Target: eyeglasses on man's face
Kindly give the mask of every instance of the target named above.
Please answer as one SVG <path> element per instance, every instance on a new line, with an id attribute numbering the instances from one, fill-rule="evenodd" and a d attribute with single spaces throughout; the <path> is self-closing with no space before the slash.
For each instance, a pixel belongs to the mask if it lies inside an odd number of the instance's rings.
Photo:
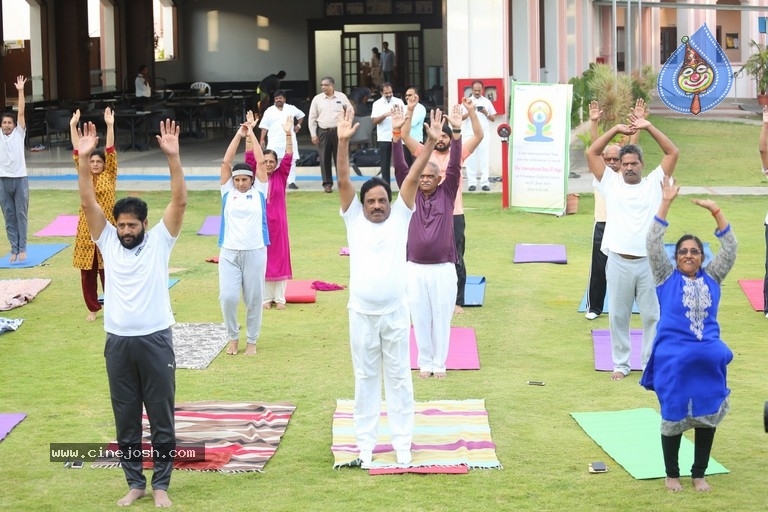
<path id="1" fill-rule="evenodd" d="M 677 250 L 677 255 L 684 256 L 690 253 L 691 256 L 698 256 L 702 253 L 699 249 L 695 248 L 681 248 Z"/>

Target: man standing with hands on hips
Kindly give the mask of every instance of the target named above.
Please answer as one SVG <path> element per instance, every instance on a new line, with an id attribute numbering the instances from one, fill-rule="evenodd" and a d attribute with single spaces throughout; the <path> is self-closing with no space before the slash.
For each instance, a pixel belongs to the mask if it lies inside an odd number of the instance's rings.
<path id="1" fill-rule="evenodd" d="M 478 174 L 480 175 L 479 185 L 483 191 L 490 192 L 489 179 L 489 152 L 490 124 L 495 121 L 496 111 L 491 101 L 483 96 L 484 86 L 481 81 L 474 81 L 472 85 L 472 94 L 469 98 L 474 105 L 484 136 L 473 153 L 465 162 L 467 173 L 468 191 L 475 191 Z M 474 133 L 467 109 L 463 107 L 463 115 L 462 136 L 466 139 L 473 137 Z"/>
<path id="2" fill-rule="evenodd" d="M 397 105 L 404 109 L 405 106 L 402 100 L 393 96 L 392 86 L 389 82 L 385 82 L 380 86 L 381 97 L 373 103 L 371 116 L 373 123 L 377 128 L 377 143 L 379 151 L 380 165 L 380 173 L 382 178 L 386 183 L 390 183 L 390 175 L 392 148 L 392 119 L 391 121 L 392 108 Z"/>
<path id="3" fill-rule="evenodd" d="M 318 146 L 323 189 L 327 193 L 331 193 L 333 188 L 333 174 L 332 169 L 334 160 L 338 168 L 337 154 L 338 146 L 338 138 L 336 130 L 338 118 L 345 110 L 354 108 L 345 94 L 334 90 L 335 81 L 331 76 L 326 76 L 321 79 L 321 86 L 322 92 L 313 98 L 310 107 L 308 126 L 312 143 Z"/>

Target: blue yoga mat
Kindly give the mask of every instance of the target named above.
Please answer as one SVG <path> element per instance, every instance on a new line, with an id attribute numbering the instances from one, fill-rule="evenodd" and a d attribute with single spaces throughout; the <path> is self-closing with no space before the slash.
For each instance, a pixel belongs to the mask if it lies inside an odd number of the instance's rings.
<path id="1" fill-rule="evenodd" d="M 484 297 L 486 282 L 485 277 L 477 276 L 467 276 L 466 280 L 464 302 L 464 306 L 469 307 L 482 306 L 484 301 Z"/>
<path id="2" fill-rule="evenodd" d="M 17 261 L 13 263 L 10 262 L 10 252 L 0 259 L 0 268 L 28 268 L 37 266 L 42 264 L 48 259 L 69 246 L 69 244 L 63 243 L 57 243 L 53 244 L 29 244 L 27 247 L 27 258 L 22 262 Z"/>
<path id="3" fill-rule="evenodd" d="M 586 312 L 587 309 L 586 306 L 588 292 L 588 288 L 585 292 L 580 304 L 578 308 L 578 312 Z M 609 314 L 608 299 L 608 293 L 606 292 L 602 314 Z M 640 312 L 636 303 L 633 303 L 632 313 L 637 314 Z"/>

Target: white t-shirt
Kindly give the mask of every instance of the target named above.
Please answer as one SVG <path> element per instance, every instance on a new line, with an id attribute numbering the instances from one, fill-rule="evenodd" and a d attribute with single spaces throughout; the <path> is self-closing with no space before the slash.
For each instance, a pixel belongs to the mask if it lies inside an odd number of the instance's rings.
<path id="1" fill-rule="evenodd" d="M 267 130 L 267 149 L 274 150 L 277 154 L 278 166 L 285 153 L 286 143 L 285 132 L 283 128 L 286 118 L 290 116 L 294 119 L 303 119 L 306 115 L 295 106 L 285 103 L 282 110 L 273 105 L 266 109 L 260 122 L 259 127 Z M 295 130 L 291 135 L 292 139 L 294 160 L 299 160 L 299 153 Z"/>
<path id="2" fill-rule="evenodd" d="M 135 80 L 135 93 L 136 97 L 151 97 L 151 87 L 147 84 L 145 84 L 145 78 L 139 74 Z"/>
<path id="3" fill-rule="evenodd" d="M 395 105 L 399 105 L 404 108 L 404 104 L 401 99 L 392 96 L 388 102 L 383 96 L 372 104 L 371 118 L 374 119 L 391 111 L 391 110 Z M 392 124 L 391 117 L 387 117 L 380 123 L 376 126 L 378 142 L 391 142 L 392 138 Z"/>
<path id="4" fill-rule="evenodd" d="M 17 124 L 11 134 L 7 136 L 0 132 L 0 177 L 19 178 L 27 176 L 24 147 L 25 133 L 25 129 Z"/>
<path id="5" fill-rule="evenodd" d="M 122 336 L 140 336 L 166 329 L 175 323 L 170 303 L 168 284 L 169 275 L 168 271 L 170 255 L 176 239 L 170 235 L 163 221 L 145 233 L 143 244 L 129 250 L 123 247 L 118 238 L 116 228 L 108 221 L 99 239 L 95 241 L 104 259 L 105 279 L 104 302 L 104 328 L 106 332 Z"/>
<path id="6" fill-rule="evenodd" d="M 223 205 L 222 222 L 219 244 L 221 248 L 233 250 L 253 250 L 262 248 L 269 244 L 269 240 L 266 215 L 265 184 L 256 180 L 251 188 L 245 192 L 239 192 L 234 186 L 233 178 L 230 178 L 225 184 L 221 185 L 221 192 Z"/>
<path id="7" fill-rule="evenodd" d="M 493 105 L 493 103 L 484 96 L 476 99 L 473 94 L 470 98 L 477 109 L 478 106 L 482 106 L 490 115 L 494 115 L 497 113 Z M 485 135 L 484 139 L 488 138 L 489 129 L 490 125 L 490 121 L 484 113 L 478 111 L 476 113 L 483 131 Z M 462 122 L 462 137 L 470 137 L 474 135 L 470 118 L 469 117 Z M 462 115 L 466 114 L 467 110 L 462 105 Z"/>
<path id="8" fill-rule="evenodd" d="M 365 218 L 362 205 L 357 197 L 352 202 L 346 212 L 340 212 L 347 229 L 347 235 L 350 254 L 349 309 L 361 314 L 383 315 L 391 312 L 407 300 L 406 293 L 406 247 L 409 223 L 413 212 L 403 202 L 399 197 L 392 203 L 390 216 L 385 222 L 373 223 Z"/>
<path id="9" fill-rule="evenodd" d="M 665 177 L 663 169 L 659 166 L 647 176 L 642 179 L 640 183 L 633 185 L 626 184 L 621 172 L 615 173 L 607 167 L 601 181 L 594 183 L 598 191 L 604 195 L 606 205 L 607 217 L 602 246 L 603 253 L 611 252 L 643 257 L 647 256 L 646 245 L 646 237 L 654 216 L 658 211 L 662 199 L 661 180 Z"/>

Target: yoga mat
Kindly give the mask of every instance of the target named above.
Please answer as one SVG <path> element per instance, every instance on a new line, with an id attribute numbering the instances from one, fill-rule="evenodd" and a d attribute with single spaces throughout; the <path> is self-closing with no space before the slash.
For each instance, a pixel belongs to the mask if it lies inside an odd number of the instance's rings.
<path id="1" fill-rule="evenodd" d="M 580 303 L 577 312 L 586 312 L 587 308 L 586 306 L 588 291 L 587 289 Z M 602 313 L 603 314 L 609 314 L 608 301 L 608 294 L 606 291 Z M 633 302 L 632 313 L 636 314 L 640 313 L 636 302 Z"/>
<path id="2" fill-rule="evenodd" d="M 0 416 L 0 442 L 10 433 L 13 428 L 26 418 L 26 413 L 2 413 Z"/>
<path id="3" fill-rule="evenodd" d="M 612 411 L 571 413 L 571 415 L 585 432 L 612 458 L 636 479 L 644 479 L 665 478 L 665 471 L 660 440 L 660 428 L 661 418 L 658 412 L 650 408 L 635 409 Z M 683 435 L 679 455 L 680 476 L 690 476 L 690 468 L 693 462 L 694 444 Z M 706 474 L 710 475 L 730 472 L 711 457 Z M 597 460 L 601 457 L 595 456 L 591 460 Z"/>
<path id="4" fill-rule="evenodd" d="M 202 323 L 178 323 L 172 326 L 173 344 L 177 369 L 194 369 L 201 370 L 207 368 L 228 342 L 227 331 L 224 324 Z"/>
<path id="5" fill-rule="evenodd" d="M 595 370 L 600 371 L 613 371 L 614 367 L 612 358 L 610 329 L 596 329 L 592 331 Z M 642 329 L 630 329 L 631 350 L 630 359 L 630 366 L 632 370 L 642 370 L 641 356 L 642 336 L 643 332 Z"/>
<path id="6" fill-rule="evenodd" d="M 342 256 L 348 256 L 350 255 L 349 248 L 347 247 L 341 247 L 340 252 L 339 254 Z"/>
<path id="7" fill-rule="evenodd" d="M 58 215 L 51 223 L 41 230 L 34 234 L 34 236 L 44 237 L 51 236 L 75 236 L 77 232 L 78 216 L 76 215 Z"/>
<path id="8" fill-rule="evenodd" d="M 34 279 L 22 279 L 0 280 L 0 310 L 4 311 L 16 308 L 24 305 L 35 298 L 38 294 L 50 284 L 51 279 L 32 278 Z"/>
<path id="9" fill-rule="evenodd" d="M 207 216 L 197 234 L 203 236 L 218 236 L 220 232 L 221 218 L 220 216 Z"/>
<path id="10" fill-rule="evenodd" d="M 169 290 L 171 288 L 181 280 L 178 278 L 169 278 L 168 281 L 168 286 Z M 103 294 L 100 294 L 97 299 L 99 303 L 104 304 L 104 298 Z"/>
<path id="11" fill-rule="evenodd" d="M 764 280 L 738 280 L 738 283 L 748 299 L 752 307 L 755 311 L 764 312 L 764 299 L 763 292 Z"/>
<path id="12" fill-rule="evenodd" d="M 268 403 L 248 402 L 205 401 L 201 402 L 176 403 L 175 412 L 176 444 L 205 444 L 206 461 L 174 463 L 174 469 L 214 470 L 224 473 L 260 472 L 276 451 L 296 406 L 289 402 Z M 99 458 L 91 466 L 105 468 L 118 467 L 119 461 L 114 458 Z M 150 437 L 148 420 L 145 413 L 142 420 L 143 428 L 143 443 L 150 443 Z M 144 467 L 151 467 L 151 461 L 145 460 Z M 110 446 L 117 444 L 114 440 Z"/>
<path id="13" fill-rule="evenodd" d="M 463 306 L 468 307 L 483 306 L 486 282 L 485 277 L 477 276 L 467 276 L 466 280 L 464 302 Z"/>
<path id="14" fill-rule="evenodd" d="M 415 403 L 415 424 L 411 451 L 413 459 L 409 467 L 425 467 L 436 466 L 440 468 L 463 466 L 470 468 L 502 468 L 495 452 L 495 444 L 492 440 L 484 399 L 440 400 Z M 354 400 L 337 400 L 337 407 L 333 417 L 333 437 L 331 449 L 334 459 L 334 468 L 359 465 L 356 441 L 353 424 Z M 382 413 L 379 424 L 379 442 L 373 452 L 372 469 L 404 467 L 397 465 L 394 450 L 389 441 L 391 436 L 386 414 L 386 406 L 382 403 Z"/>
<path id="15" fill-rule="evenodd" d="M 10 264 L 10 252 L 0 259 L 0 268 L 28 268 L 41 265 L 48 259 L 69 246 L 69 244 L 63 243 L 58 243 L 54 244 L 27 244 L 27 258 L 22 262 L 17 261 Z"/>
<path id="16" fill-rule="evenodd" d="M 566 250 L 565 246 L 557 244 L 516 244 L 513 263 L 531 263 L 535 262 L 563 264 L 567 264 Z"/>
<path id="17" fill-rule="evenodd" d="M 316 302 L 316 291 L 312 286 L 313 280 L 288 280 L 286 287 L 285 295 L 287 303 L 312 303 Z"/>
<path id="18" fill-rule="evenodd" d="M 476 370 L 480 369 L 480 365 L 476 338 L 474 328 L 462 327 L 451 327 L 448 355 L 446 362 L 446 366 L 448 370 Z M 418 369 L 417 360 L 418 352 L 413 327 L 411 327 L 410 334 L 410 360 L 412 369 Z"/>

